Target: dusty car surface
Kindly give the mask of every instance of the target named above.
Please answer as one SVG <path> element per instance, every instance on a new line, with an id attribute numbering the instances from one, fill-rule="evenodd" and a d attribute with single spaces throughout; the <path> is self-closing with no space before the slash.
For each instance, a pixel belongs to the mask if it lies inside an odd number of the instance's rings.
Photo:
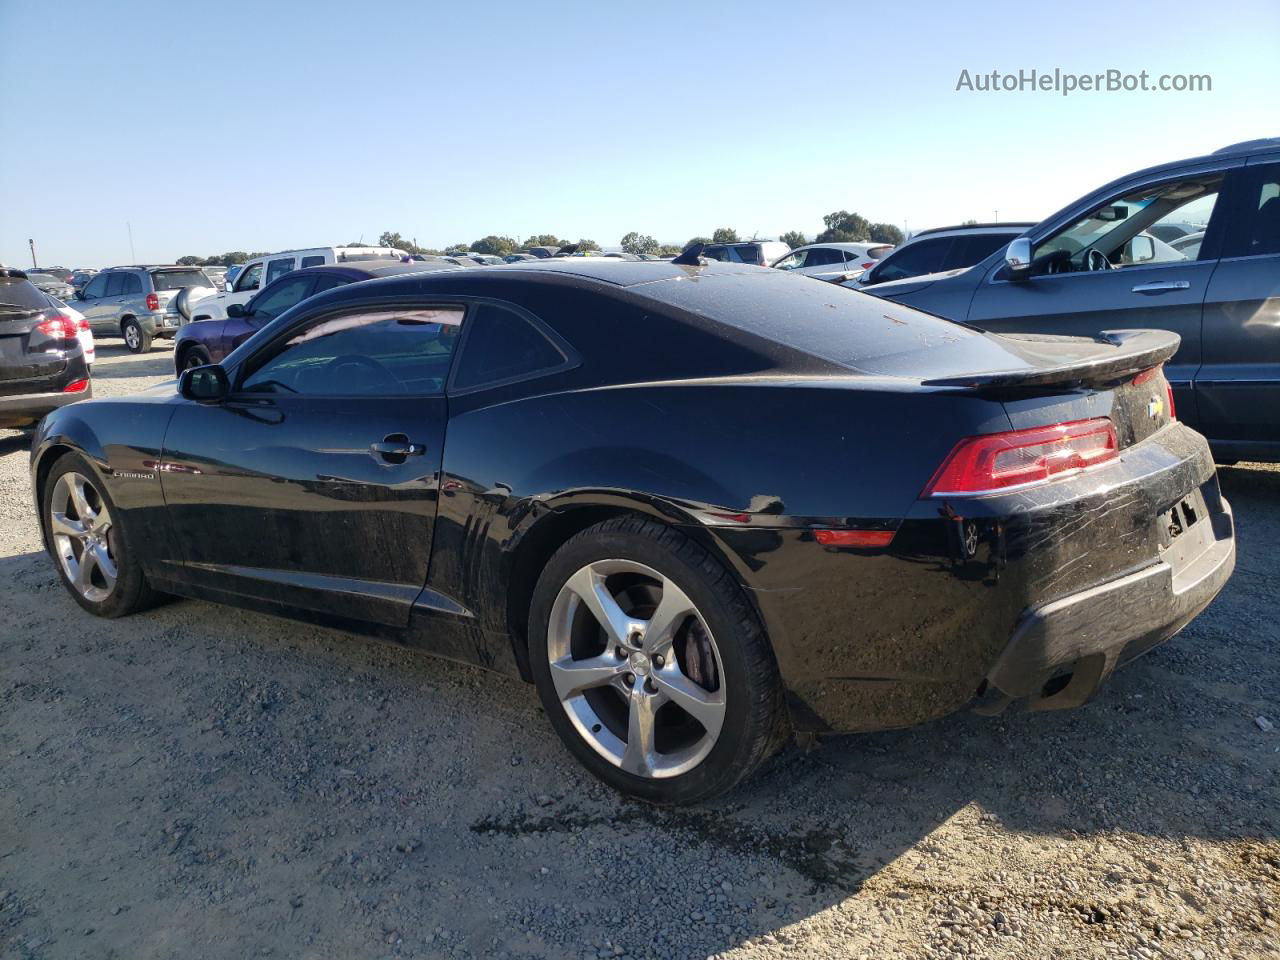
<path id="1" fill-rule="evenodd" d="M 972 705 L 992 712 L 1017 699 L 1041 710 L 1083 704 L 1116 667 L 1175 634 L 1216 596 L 1235 564 L 1234 528 L 1205 440 L 1175 418 L 1161 364 L 1177 350 L 1177 336 L 1150 330 L 1078 338 L 994 335 L 784 272 L 730 264 L 637 263 L 590 257 L 367 280 L 324 292 L 275 318 L 218 365 L 185 370 L 180 381 L 133 397 L 90 401 L 52 413 L 34 438 L 30 471 L 46 544 L 71 595 L 90 613 L 119 617 L 173 594 L 237 604 L 385 637 L 535 682 L 554 730 L 586 768 L 621 791 L 658 803 L 694 802 L 729 790 L 777 751 L 792 731 L 869 730 L 914 724 Z"/>

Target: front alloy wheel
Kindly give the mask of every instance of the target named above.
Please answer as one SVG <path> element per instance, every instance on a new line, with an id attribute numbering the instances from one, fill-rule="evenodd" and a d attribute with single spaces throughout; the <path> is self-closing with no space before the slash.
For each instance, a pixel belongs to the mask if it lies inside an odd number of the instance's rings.
<path id="1" fill-rule="evenodd" d="M 581 736 L 606 761 L 633 775 L 652 778 L 674 777 L 695 768 L 715 746 L 724 722 L 726 706 L 722 662 L 712 634 L 691 600 L 671 579 L 643 564 L 625 559 L 608 559 L 586 564 L 568 579 L 553 604 L 547 638 L 550 672 L 560 703 Z"/>
<path id="2" fill-rule="evenodd" d="M 77 472 L 68 472 L 61 475 L 54 485 L 49 510 L 49 526 L 55 554 L 70 585 L 85 599 L 94 603 L 105 601 L 116 587 L 118 573 L 115 554 L 115 535 L 110 511 L 102 496 L 90 480 Z"/>

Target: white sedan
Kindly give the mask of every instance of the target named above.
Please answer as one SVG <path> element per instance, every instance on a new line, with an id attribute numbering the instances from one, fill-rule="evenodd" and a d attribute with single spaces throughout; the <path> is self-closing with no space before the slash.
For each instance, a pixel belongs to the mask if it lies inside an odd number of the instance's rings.
<path id="1" fill-rule="evenodd" d="M 48 298 L 52 306 L 75 322 L 78 333 L 78 338 L 84 351 L 86 363 L 91 369 L 96 357 L 95 341 L 90 327 L 84 314 L 57 298 L 50 296 Z"/>

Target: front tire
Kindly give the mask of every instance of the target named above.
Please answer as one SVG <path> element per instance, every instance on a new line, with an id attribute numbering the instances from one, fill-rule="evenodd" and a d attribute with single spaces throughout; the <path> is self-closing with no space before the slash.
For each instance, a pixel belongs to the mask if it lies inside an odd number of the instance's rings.
<path id="1" fill-rule="evenodd" d="M 122 323 L 122 333 L 127 347 L 132 353 L 139 354 L 147 352 L 151 347 L 152 336 L 145 331 L 137 320 L 133 318 L 129 318 Z"/>
<path id="2" fill-rule="evenodd" d="M 67 453 L 55 463 L 46 480 L 41 496 L 42 516 L 48 536 L 48 545 L 64 585 L 81 607 L 98 616 L 112 618 L 130 614 L 154 605 L 160 597 L 149 585 L 128 544 L 122 518 L 93 468 L 81 456 Z"/>
<path id="3" fill-rule="evenodd" d="M 177 366 L 179 374 L 188 369 L 211 364 L 212 362 L 207 353 L 200 347 L 191 347 L 184 351 L 181 357 L 180 362 Z"/>
<path id="4" fill-rule="evenodd" d="M 758 769 L 785 741 L 788 729 L 780 679 L 769 641 L 736 582 L 718 561 L 679 531 L 636 515 L 598 523 L 565 542 L 546 566 L 534 591 L 528 630 L 533 677 L 549 720 L 571 753 L 597 777 L 625 794 L 659 804 L 691 804 L 724 794 Z"/>

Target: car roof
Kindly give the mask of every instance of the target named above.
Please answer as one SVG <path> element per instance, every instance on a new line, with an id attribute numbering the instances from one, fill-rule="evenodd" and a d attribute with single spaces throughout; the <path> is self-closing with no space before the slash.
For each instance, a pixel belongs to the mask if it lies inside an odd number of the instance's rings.
<path id="1" fill-rule="evenodd" d="M 453 264 L 441 261 L 419 261 L 403 262 L 398 260 L 382 259 L 342 263 L 324 264 L 305 267 L 292 271 L 288 274 L 305 272 L 309 274 L 317 272 L 342 276 L 357 280 L 433 271 L 459 269 Z"/>
<path id="2" fill-rule="evenodd" d="M 798 247 L 792 252 L 814 248 L 822 248 L 863 251 L 870 248 L 881 247 L 893 247 L 894 243 L 871 241 L 858 241 L 854 242 L 815 242 Z"/>
<path id="3" fill-rule="evenodd" d="M 1037 222 L 1009 222 L 965 224 L 932 228 L 918 231 L 911 236 L 906 242 L 910 242 L 925 236 L 936 236 L 944 233 L 954 235 L 995 233 L 1008 232 L 1021 233 L 1036 225 Z"/>

